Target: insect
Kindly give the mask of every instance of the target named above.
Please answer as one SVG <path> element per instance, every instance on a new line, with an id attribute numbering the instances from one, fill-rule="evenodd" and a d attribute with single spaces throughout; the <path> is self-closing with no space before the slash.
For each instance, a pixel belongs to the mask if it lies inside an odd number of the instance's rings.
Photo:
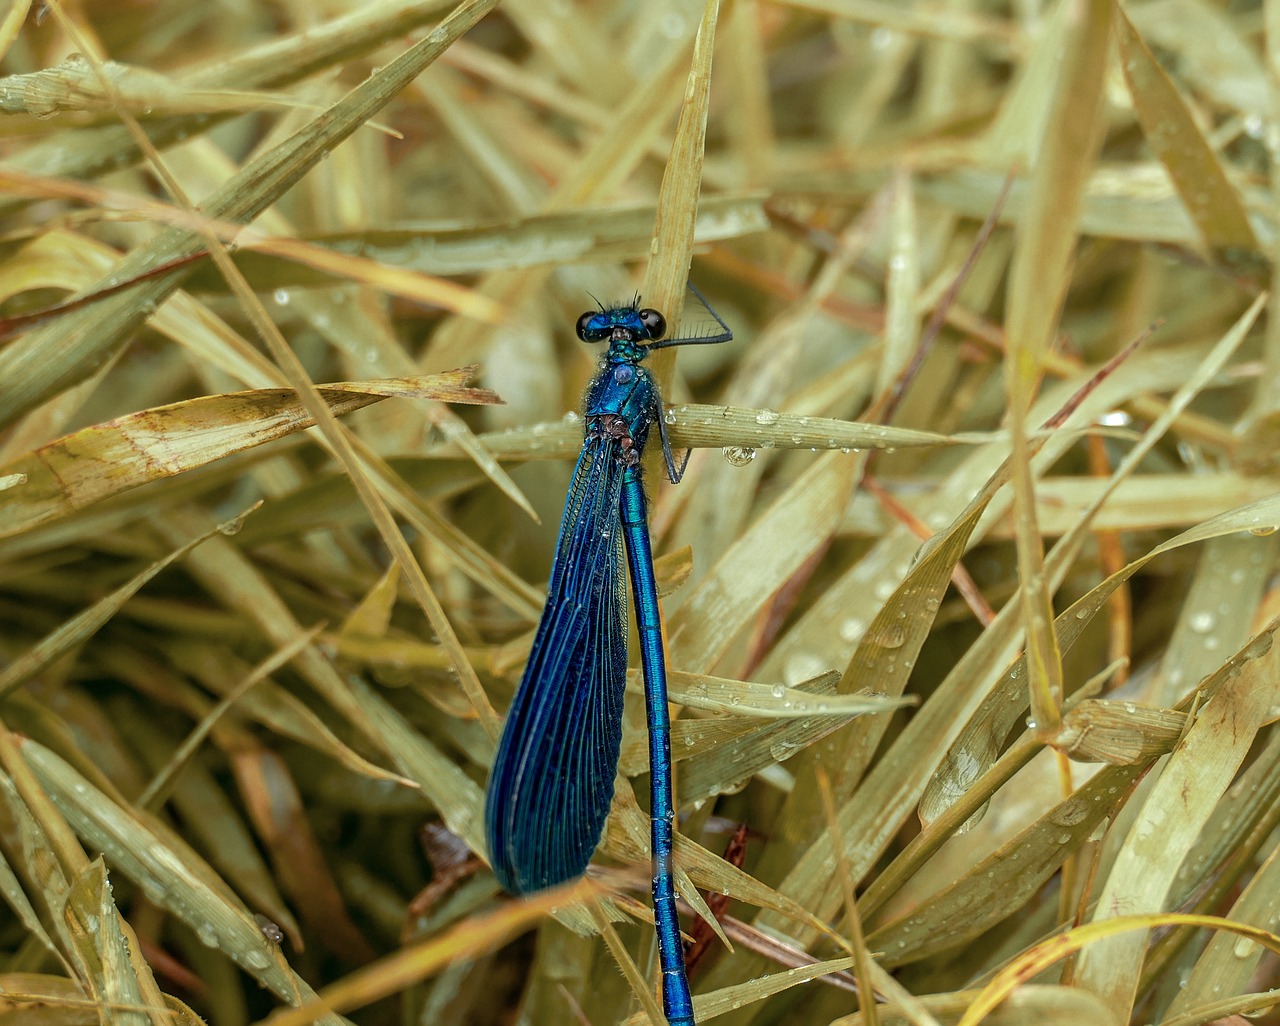
<path id="1" fill-rule="evenodd" d="M 622 569 L 624 546 L 630 571 L 641 649 L 649 732 L 654 907 L 665 1014 L 671 1026 L 693 1026 L 694 1017 L 682 952 L 671 863 L 674 814 L 670 757 L 670 726 L 662 632 L 641 474 L 641 456 L 651 428 L 657 424 L 669 479 L 679 482 L 688 458 L 677 468 L 666 433 L 663 405 L 656 383 L 642 363 L 651 350 L 680 345 L 721 343 L 733 339 L 730 328 L 692 289 L 724 331 L 710 336 L 662 340 L 667 328 L 663 314 L 637 304 L 583 313 L 576 325 L 580 340 L 609 345 L 584 400 L 585 438 L 570 484 L 548 587 L 548 596 L 521 682 L 510 709 L 491 772 L 486 801 L 486 836 L 493 871 L 509 893 L 530 893 L 582 875 L 597 844 L 609 810 L 619 754 L 627 656 L 627 604 Z"/>

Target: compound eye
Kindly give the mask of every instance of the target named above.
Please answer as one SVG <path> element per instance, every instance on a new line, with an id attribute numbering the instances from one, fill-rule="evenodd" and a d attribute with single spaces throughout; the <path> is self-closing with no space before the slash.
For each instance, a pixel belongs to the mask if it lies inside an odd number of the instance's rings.
<path id="1" fill-rule="evenodd" d="M 589 311 L 580 316 L 576 323 L 576 333 L 581 340 L 588 342 L 594 342 L 599 341 L 601 336 L 598 331 L 591 331 L 590 324 L 595 314 Z"/>
<path id="2" fill-rule="evenodd" d="M 660 340 L 666 331 L 666 321 L 662 314 L 654 309 L 647 308 L 639 311 L 639 317 L 648 334 L 649 339 L 653 341 Z"/>

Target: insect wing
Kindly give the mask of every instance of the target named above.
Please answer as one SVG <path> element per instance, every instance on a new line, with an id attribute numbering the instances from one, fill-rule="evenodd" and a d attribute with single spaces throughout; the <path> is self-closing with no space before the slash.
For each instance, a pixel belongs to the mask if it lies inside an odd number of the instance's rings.
<path id="1" fill-rule="evenodd" d="M 623 470 L 617 458 L 617 442 L 609 438 L 587 439 L 572 478 L 548 591 L 548 597 L 519 689 L 509 711 L 490 777 L 486 806 L 487 841 L 494 872 L 507 891 L 526 894 L 582 875 L 598 842 L 611 801 L 621 738 L 621 719 L 627 659 L 627 629 L 619 503 Z"/>

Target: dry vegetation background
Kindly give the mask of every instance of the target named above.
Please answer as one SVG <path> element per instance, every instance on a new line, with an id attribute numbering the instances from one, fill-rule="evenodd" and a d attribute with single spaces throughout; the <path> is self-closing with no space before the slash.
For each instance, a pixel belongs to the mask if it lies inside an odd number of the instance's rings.
<path id="1" fill-rule="evenodd" d="M 579 311 L 638 291 L 675 321 L 691 276 L 738 334 L 735 343 L 663 356 L 673 442 L 696 450 L 679 488 L 648 473 L 671 664 L 684 897 L 721 917 L 690 957 L 700 1022 L 834 1024 L 991 1022 L 1185 1025 L 1262 1014 L 1276 999 L 1280 877 L 1275 455 L 1280 426 L 1280 331 L 1266 304 L 1276 255 L 1280 3 L 1237 0 L 736 0 L 717 12 L 689 0 L 280 1 L 9 3 L 0 12 L 0 915 L 0 1023 L 250 1023 L 316 994 L 361 1024 L 644 1023 L 652 1013 L 643 702 L 629 709 L 619 797 L 588 889 L 510 902 L 478 859 L 486 769 L 536 621 L 580 421 L 572 412 L 597 358 L 571 334 Z M 864 690 L 916 704 L 855 718 Z M 312 1007 L 272 1022 L 340 1021 Z M 713 327 L 688 301 L 685 332 Z"/>

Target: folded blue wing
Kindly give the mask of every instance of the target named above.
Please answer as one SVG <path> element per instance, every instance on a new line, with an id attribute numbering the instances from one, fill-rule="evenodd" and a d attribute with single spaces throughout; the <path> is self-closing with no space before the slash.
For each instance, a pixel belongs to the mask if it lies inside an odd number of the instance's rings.
<path id="1" fill-rule="evenodd" d="M 548 590 L 548 597 L 519 689 L 511 705 L 491 773 L 486 800 L 486 839 L 494 872 L 507 891 L 527 894 L 582 875 L 599 840 L 612 798 L 621 738 L 621 720 L 627 661 L 626 595 L 622 569 L 623 543 L 619 501 L 623 477 L 617 440 L 606 437 L 587 438 L 571 481 Z"/>

